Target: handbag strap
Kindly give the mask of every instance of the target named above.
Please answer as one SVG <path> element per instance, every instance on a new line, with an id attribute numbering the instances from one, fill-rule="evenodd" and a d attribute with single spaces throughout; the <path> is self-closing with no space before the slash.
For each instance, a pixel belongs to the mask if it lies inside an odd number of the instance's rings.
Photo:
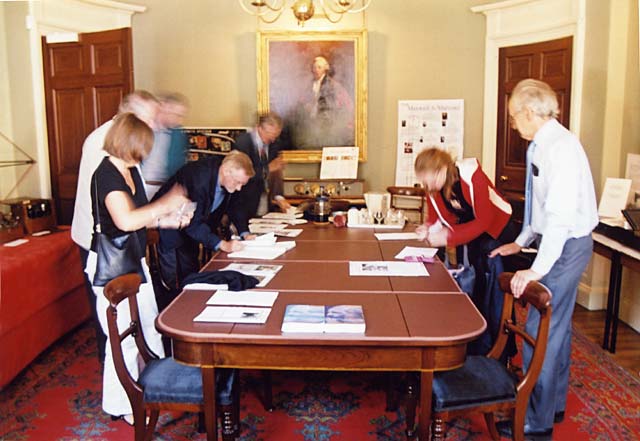
<path id="1" fill-rule="evenodd" d="M 95 198 L 94 202 L 96 210 L 97 217 L 97 221 L 94 226 L 94 231 L 98 233 L 101 233 L 100 215 L 99 208 L 99 204 L 97 188 L 97 179 L 94 174 L 93 179 L 94 177 L 94 184 Z"/>

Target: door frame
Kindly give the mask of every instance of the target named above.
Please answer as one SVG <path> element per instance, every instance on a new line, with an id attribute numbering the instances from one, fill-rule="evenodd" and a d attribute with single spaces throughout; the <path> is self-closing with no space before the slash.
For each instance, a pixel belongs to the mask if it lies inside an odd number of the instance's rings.
<path id="1" fill-rule="evenodd" d="M 31 63 L 31 77 L 34 106 L 33 122 L 35 131 L 37 168 L 40 192 L 41 197 L 50 198 L 52 193 L 47 129 L 42 45 L 41 37 L 45 36 L 51 42 L 77 41 L 78 33 L 96 32 L 132 26 L 132 14 L 145 12 L 147 7 L 110 0 L 98 0 L 71 2 L 63 0 L 47 0 L 47 2 L 39 2 L 29 1 L 29 14 L 26 18 L 26 24 L 29 31 L 29 55 Z"/>
<path id="2" fill-rule="evenodd" d="M 471 7 L 472 12 L 485 14 L 487 23 L 486 30 L 485 55 L 482 161 L 482 166 L 488 177 L 495 183 L 497 130 L 499 59 L 499 50 L 504 47 L 529 44 L 573 36 L 571 101 L 570 106 L 570 130 L 580 136 L 580 130 L 584 61 L 586 0 L 508 0 L 503 2 Z"/>

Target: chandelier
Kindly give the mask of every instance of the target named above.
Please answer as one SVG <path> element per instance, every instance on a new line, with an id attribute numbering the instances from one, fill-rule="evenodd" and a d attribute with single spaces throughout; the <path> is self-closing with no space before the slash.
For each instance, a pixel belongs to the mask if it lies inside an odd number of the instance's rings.
<path id="1" fill-rule="evenodd" d="M 372 0 L 316 0 L 315 4 L 313 0 L 294 0 L 291 9 L 298 22 L 298 25 L 303 26 L 306 21 L 313 17 L 317 3 L 325 18 L 333 23 L 339 22 L 346 13 L 358 13 L 364 11 L 370 4 Z M 257 17 L 265 23 L 274 23 L 282 14 L 287 7 L 288 0 L 238 0 L 243 9 L 248 13 Z"/>

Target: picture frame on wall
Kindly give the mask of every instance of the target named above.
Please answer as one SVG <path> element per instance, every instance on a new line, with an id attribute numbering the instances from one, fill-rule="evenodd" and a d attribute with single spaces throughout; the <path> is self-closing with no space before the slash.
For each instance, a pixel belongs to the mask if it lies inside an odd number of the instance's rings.
<path id="1" fill-rule="evenodd" d="M 289 162 L 321 162 L 322 148 L 326 146 L 355 146 L 359 148 L 359 161 L 365 161 L 367 156 L 367 36 L 365 30 L 354 31 L 314 32 L 275 31 L 259 32 L 257 36 L 258 96 L 258 112 L 276 111 L 284 120 L 282 140 L 285 144 L 284 159 Z"/>
<path id="2" fill-rule="evenodd" d="M 182 130 L 187 139 L 188 145 L 188 161 L 196 161 L 210 155 L 227 155 L 232 149 L 238 136 L 250 130 L 248 127 L 183 127 Z"/>

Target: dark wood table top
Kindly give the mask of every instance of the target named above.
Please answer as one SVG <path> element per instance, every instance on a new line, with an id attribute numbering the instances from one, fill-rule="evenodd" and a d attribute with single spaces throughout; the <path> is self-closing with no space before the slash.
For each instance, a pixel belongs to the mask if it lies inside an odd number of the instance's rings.
<path id="1" fill-rule="evenodd" d="M 340 261 L 363 260 L 383 260 L 381 252 L 377 242 L 373 241 L 333 240 L 326 239 L 324 240 L 295 240 L 297 245 L 272 261 L 300 261 L 323 262 Z M 228 253 L 221 252 L 216 256 L 215 260 L 229 260 Z M 232 259 L 239 261 L 253 261 L 256 259 Z M 289 241 L 292 239 L 283 238 L 279 238 L 279 242 Z M 305 235 L 302 232 L 300 236 Z"/>
<path id="2" fill-rule="evenodd" d="M 280 292 L 265 324 L 231 324 L 194 322 L 193 318 L 201 312 L 211 295 L 212 291 L 187 290 L 158 316 L 157 328 L 165 335 L 196 343 L 214 343 L 295 345 L 356 346 L 382 345 L 401 346 L 433 346 L 470 341 L 484 330 L 486 323 L 467 296 L 458 292 L 446 293 L 434 293 L 427 295 L 411 293 L 389 292 L 375 294 L 343 291 L 339 292 L 314 293 L 300 291 Z M 285 309 L 288 304 L 309 304 L 332 305 L 347 304 L 362 305 L 366 323 L 365 334 L 313 333 L 284 333 L 280 331 Z"/>
<path id="3" fill-rule="evenodd" d="M 268 284 L 264 289 L 280 291 L 286 290 L 295 291 L 341 291 L 380 292 L 391 291 L 392 287 L 388 277 L 350 277 L 349 272 L 349 265 L 348 261 L 338 262 L 300 262 L 294 261 L 280 262 L 268 261 L 284 266 Z M 204 271 L 218 270 L 228 265 L 232 261 L 224 260 L 212 260 L 205 266 Z M 457 291 L 456 287 L 449 291 Z M 426 276 L 419 279 L 427 280 Z"/>

